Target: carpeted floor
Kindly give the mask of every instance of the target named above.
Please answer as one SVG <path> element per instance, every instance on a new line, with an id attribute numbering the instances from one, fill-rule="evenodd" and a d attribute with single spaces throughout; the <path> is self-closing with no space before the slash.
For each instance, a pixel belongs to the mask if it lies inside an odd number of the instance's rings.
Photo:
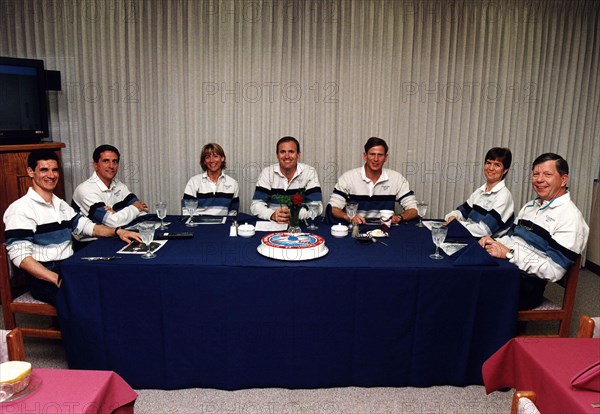
<path id="1" fill-rule="evenodd" d="M 290 413 L 299 414 L 315 414 L 354 413 L 358 414 L 435 413 L 454 414 L 475 413 L 498 414 L 509 413 L 512 392 L 496 392 L 486 396 L 483 386 L 453 387 L 446 385 L 426 388 L 360 388 L 356 387 L 302 390 L 276 389 L 253 389 L 233 391 L 226 391 L 211 389 L 190 389 L 170 391 L 160 390 L 138 390 L 139 397 L 136 403 L 136 413 L 155 413 L 268 414 Z M 576 336 L 578 320 L 581 314 L 600 316 L 600 276 L 585 270 L 581 270 L 570 336 Z M 64 349 L 59 342 L 26 338 L 25 346 L 27 358 L 35 367 L 66 368 Z M 562 289 L 551 285 L 547 290 L 549 298 L 556 299 L 561 297 Z M 540 332 L 553 326 L 541 324 L 540 326 L 528 326 L 528 332 Z"/>

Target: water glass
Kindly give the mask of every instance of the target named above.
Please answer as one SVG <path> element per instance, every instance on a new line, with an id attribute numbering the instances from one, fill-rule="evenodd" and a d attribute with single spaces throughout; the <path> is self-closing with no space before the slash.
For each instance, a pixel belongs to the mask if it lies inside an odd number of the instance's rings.
<path id="1" fill-rule="evenodd" d="M 443 223 L 434 223 L 432 227 L 432 240 L 436 247 L 436 250 L 434 254 L 429 255 L 430 258 L 438 260 L 445 258 L 439 253 L 439 247 L 444 241 L 446 237 L 448 229 Z"/>
<path id="2" fill-rule="evenodd" d="M 346 212 L 350 220 L 349 228 L 353 228 L 352 220 L 355 216 L 357 214 L 358 208 L 358 203 L 356 202 L 348 202 L 346 205 Z"/>
<path id="3" fill-rule="evenodd" d="M 184 201 L 184 213 L 185 215 L 186 211 L 189 216 L 189 218 L 186 223 L 187 228 L 188 227 L 194 227 L 198 225 L 198 224 L 193 222 L 193 217 L 196 211 L 198 203 L 198 200 L 195 198 L 185 198 Z"/>
<path id="4" fill-rule="evenodd" d="M 311 225 L 307 226 L 307 229 L 312 230 L 317 230 L 318 228 L 319 227 L 315 225 L 315 220 L 318 215 L 319 215 L 320 211 L 320 203 L 315 201 L 312 201 L 307 204 L 308 208 L 308 216 L 307 216 L 310 221 Z"/>
<path id="5" fill-rule="evenodd" d="M 139 232 L 143 242 L 146 246 L 147 250 L 143 256 L 142 254 L 142 259 L 151 259 L 157 257 L 151 250 L 151 244 L 154 238 L 154 234 L 155 230 L 154 223 L 141 223 L 139 226 Z"/>
<path id="6" fill-rule="evenodd" d="M 161 221 L 161 225 L 159 229 L 161 230 L 165 230 L 166 226 L 164 222 L 164 218 L 166 217 L 167 211 L 167 204 L 164 202 L 159 202 L 155 204 L 155 209 L 157 216 Z"/>
<path id="7" fill-rule="evenodd" d="M 416 227 L 424 227 L 422 220 L 426 213 L 428 208 L 428 204 L 424 201 L 422 201 L 417 204 L 417 211 L 420 218 L 419 223 L 416 224 Z"/>

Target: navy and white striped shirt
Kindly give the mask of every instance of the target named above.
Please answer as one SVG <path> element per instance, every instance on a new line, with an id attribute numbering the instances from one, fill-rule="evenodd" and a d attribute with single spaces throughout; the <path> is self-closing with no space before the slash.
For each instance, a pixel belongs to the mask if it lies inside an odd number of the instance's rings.
<path id="1" fill-rule="evenodd" d="M 396 201 L 401 205 L 404 211 L 417 208 L 417 201 L 413 191 L 411 191 L 408 181 L 399 172 L 383 168 L 378 180 L 374 183 L 367 177 L 363 166 L 345 172 L 338 180 L 329 201 L 330 205 L 343 209 L 347 202 L 358 202 L 358 214 L 366 218 L 379 218 L 381 210 L 395 210 Z"/>
<path id="2" fill-rule="evenodd" d="M 553 282 L 560 280 L 586 246 L 589 233 L 589 228 L 577 206 L 571 201 L 569 191 L 567 193 L 550 201 L 540 202 L 539 198 L 528 203 L 520 211 L 513 226 L 507 235 L 497 239 L 501 243 L 514 250 L 513 257 L 510 261 L 516 264 L 522 271 Z"/>
<path id="3" fill-rule="evenodd" d="M 66 259 L 73 254 L 72 241 L 72 235 L 81 236 L 92 236 L 94 225 L 92 221 L 78 213 L 62 199 L 53 194 L 51 203 L 47 203 L 31 186 L 27 193 L 8 207 L 4 215 L 6 245 L 10 260 L 18 267 L 25 258 L 29 256 L 39 262 L 46 262 Z"/>

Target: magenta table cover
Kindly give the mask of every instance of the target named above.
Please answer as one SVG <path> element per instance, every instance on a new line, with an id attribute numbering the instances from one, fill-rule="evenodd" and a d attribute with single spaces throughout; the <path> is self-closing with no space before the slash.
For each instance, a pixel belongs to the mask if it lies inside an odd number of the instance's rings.
<path id="1" fill-rule="evenodd" d="M 33 390 L 21 398 L 8 402 L 0 403 L 0 413 L 4 414 L 13 413 L 80 413 L 92 414 L 97 413 L 133 413 L 137 393 L 117 374 L 111 371 L 48 369 L 32 369 L 30 384 Z"/>
<path id="2" fill-rule="evenodd" d="M 542 414 L 588 413 L 600 413 L 600 409 L 592 407 L 592 403 L 600 403 L 600 393 L 578 389 L 571 385 L 571 381 L 575 375 L 587 368 L 594 362 L 600 360 L 600 339 L 564 338 L 514 338 L 507 343 L 484 363 L 482 371 L 487 394 L 505 387 L 534 391 L 537 395 L 536 405 Z"/>

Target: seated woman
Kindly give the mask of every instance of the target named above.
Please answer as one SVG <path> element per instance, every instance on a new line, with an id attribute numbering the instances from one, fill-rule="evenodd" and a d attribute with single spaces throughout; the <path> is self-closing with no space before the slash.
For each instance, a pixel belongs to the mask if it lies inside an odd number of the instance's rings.
<path id="1" fill-rule="evenodd" d="M 494 147 L 486 153 L 483 171 L 486 178 L 486 183 L 473 192 L 466 202 L 445 216 L 446 223 L 456 219 L 475 237 L 492 236 L 499 236 L 507 232 L 514 220 L 514 204 L 511 192 L 506 187 L 504 179 L 510 168 L 512 159 L 511 151 L 507 148 Z"/>
<path id="2" fill-rule="evenodd" d="M 189 198 L 194 198 L 198 200 L 198 210 L 204 215 L 224 216 L 237 214 L 239 207 L 239 198 L 238 193 L 239 187 L 237 181 L 222 172 L 226 167 L 226 157 L 223 149 L 219 144 L 213 143 L 209 143 L 203 147 L 200 158 L 200 164 L 204 172 L 192 177 L 187 184 L 184 191 L 184 199 Z"/>

